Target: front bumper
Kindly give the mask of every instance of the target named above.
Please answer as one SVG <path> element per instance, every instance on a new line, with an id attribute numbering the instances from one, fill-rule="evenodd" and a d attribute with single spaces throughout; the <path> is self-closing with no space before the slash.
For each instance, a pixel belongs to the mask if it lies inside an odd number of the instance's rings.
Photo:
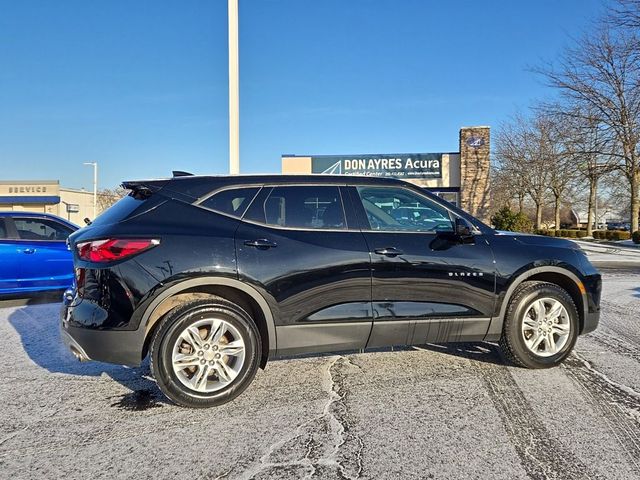
<path id="1" fill-rule="evenodd" d="M 589 333 L 595 330 L 599 324 L 600 312 L 600 303 L 602 288 L 602 281 L 601 276 L 591 265 L 591 268 L 594 273 L 584 277 L 583 282 L 586 292 L 586 296 L 584 319 L 583 327 L 580 333 L 585 334 Z"/>
<path id="2" fill-rule="evenodd" d="M 597 327 L 599 323 L 600 311 L 598 311 L 586 313 L 584 321 L 583 329 L 580 333 L 583 335 L 594 331 Z"/>
<path id="3" fill-rule="evenodd" d="M 91 360 L 130 366 L 139 366 L 142 360 L 142 353 L 144 345 L 144 333 L 137 330 L 128 331 L 99 330 L 69 325 L 69 319 L 73 313 L 74 306 L 69 305 L 66 297 L 65 302 L 61 310 L 60 335 L 63 342 L 76 358 L 82 361 Z"/>

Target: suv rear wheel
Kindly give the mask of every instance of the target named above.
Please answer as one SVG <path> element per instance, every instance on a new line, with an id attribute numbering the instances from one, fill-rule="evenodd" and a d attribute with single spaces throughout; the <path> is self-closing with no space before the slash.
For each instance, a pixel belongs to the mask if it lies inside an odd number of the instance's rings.
<path id="1" fill-rule="evenodd" d="M 569 355 L 576 341 L 578 330 L 578 315 L 576 307 L 570 295 L 563 289 L 557 285 L 545 282 L 524 282 L 517 289 L 509 303 L 504 323 L 500 346 L 503 356 L 513 364 L 529 368 L 546 368 L 558 365 Z"/>
<path id="2" fill-rule="evenodd" d="M 151 345 L 151 371 L 162 392 L 171 400 L 179 405 L 191 407 L 209 407 L 223 404 L 237 397 L 252 381 L 257 370 L 261 353 L 261 345 L 259 332 L 247 312 L 237 305 L 222 298 L 212 297 L 210 299 L 198 300 L 184 304 L 168 313 L 163 319 L 154 334 Z"/>

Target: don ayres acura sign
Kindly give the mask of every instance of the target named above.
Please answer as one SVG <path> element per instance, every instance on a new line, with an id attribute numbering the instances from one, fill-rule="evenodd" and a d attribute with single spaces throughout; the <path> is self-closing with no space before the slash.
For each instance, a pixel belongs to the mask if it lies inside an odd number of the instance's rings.
<path id="1" fill-rule="evenodd" d="M 422 153 L 420 154 L 380 154 L 358 155 L 330 155 L 312 156 L 312 173 L 365 175 L 374 176 L 391 176 L 401 178 L 442 178 L 442 153 Z"/>

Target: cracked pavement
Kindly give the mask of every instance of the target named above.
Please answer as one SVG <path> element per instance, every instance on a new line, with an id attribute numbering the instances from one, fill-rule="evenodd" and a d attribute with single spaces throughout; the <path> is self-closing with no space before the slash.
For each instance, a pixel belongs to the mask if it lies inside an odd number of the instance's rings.
<path id="1" fill-rule="evenodd" d="M 108 364 L 76 362 L 60 343 L 57 328 L 58 304 L 37 302 L 0 302 L 0 360 L 4 377 L 0 389 L 0 472 L 11 478 L 170 478 L 175 477 L 237 479 L 296 478 L 374 478 L 621 479 L 640 478 L 640 265 L 604 271 L 603 313 L 599 330 L 578 340 L 575 352 L 562 367 L 537 372 L 503 365 L 493 344 L 434 345 L 272 361 L 238 400 L 212 410 L 187 410 L 167 403 L 156 388 L 146 365 L 135 370 Z"/>

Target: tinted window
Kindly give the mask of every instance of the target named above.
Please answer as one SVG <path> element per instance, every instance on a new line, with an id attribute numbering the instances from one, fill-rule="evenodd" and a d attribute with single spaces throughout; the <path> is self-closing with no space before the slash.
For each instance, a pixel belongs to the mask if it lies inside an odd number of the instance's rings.
<path id="1" fill-rule="evenodd" d="M 215 194 L 201 203 L 200 205 L 207 208 L 223 213 L 234 216 L 241 217 L 259 190 L 259 187 L 246 187 L 248 188 L 228 189 Z"/>
<path id="2" fill-rule="evenodd" d="M 458 193 L 456 192 L 441 192 L 437 193 L 437 195 L 444 200 L 456 206 L 458 205 Z"/>
<path id="3" fill-rule="evenodd" d="M 14 217 L 14 224 L 20 239 L 25 240 L 37 240 L 64 241 L 74 231 L 70 228 L 60 223 L 48 219 L 34 218 L 20 218 Z"/>
<path id="4" fill-rule="evenodd" d="M 345 229 L 346 225 L 343 207 L 338 187 L 332 186 L 294 186 L 290 187 L 274 187 L 263 205 L 264 220 L 270 225 L 295 228 L 334 229 Z"/>
<path id="5" fill-rule="evenodd" d="M 6 239 L 7 237 L 7 233 L 4 219 L 0 218 L 0 239 Z"/>
<path id="6" fill-rule="evenodd" d="M 142 198 L 136 198 L 130 194 L 118 200 L 118 201 L 106 210 L 99 214 L 97 218 L 91 219 L 93 225 L 109 224 L 118 222 L 133 214 L 135 210 L 144 204 L 149 200 Z"/>
<path id="7" fill-rule="evenodd" d="M 429 199 L 404 188 L 390 187 L 360 187 L 358 190 L 372 230 L 391 231 L 453 231 L 452 221 L 447 210 Z"/>

